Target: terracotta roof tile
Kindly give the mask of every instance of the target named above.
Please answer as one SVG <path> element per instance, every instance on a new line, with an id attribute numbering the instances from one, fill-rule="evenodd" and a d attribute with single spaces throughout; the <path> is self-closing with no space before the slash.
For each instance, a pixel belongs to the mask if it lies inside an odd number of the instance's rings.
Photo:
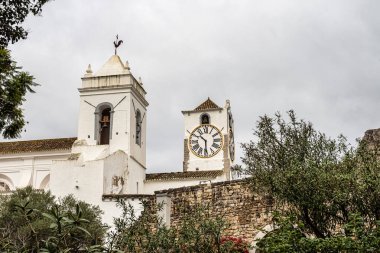
<path id="1" fill-rule="evenodd" d="M 161 173 L 156 173 L 146 174 L 146 181 L 165 180 L 184 179 L 188 179 L 209 178 L 214 178 L 223 174 L 223 170 L 210 170 L 206 171 L 193 171 L 181 172 Z"/>
<path id="2" fill-rule="evenodd" d="M 37 152 L 55 150 L 66 150 L 71 149 L 74 142 L 77 138 L 68 138 L 46 139 L 34 140 L 24 141 L 2 142 L 0 142 L 0 154 L 21 153 Z"/>
<path id="3" fill-rule="evenodd" d="M 209 98 L 193 110 L 196 111 L 211 109 L 222 109 Z"/>

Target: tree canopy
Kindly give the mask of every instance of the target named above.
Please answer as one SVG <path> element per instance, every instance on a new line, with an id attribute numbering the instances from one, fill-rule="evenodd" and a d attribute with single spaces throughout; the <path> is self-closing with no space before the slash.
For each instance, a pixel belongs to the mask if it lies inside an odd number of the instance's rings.
<path id="1" fill-rule="evenodd" d="M 49 0 L 4 0 L 0 4 L 0 132 L 4 138 L 14 138 L 19 137 L 22 130 L 25 124 L 24 115 L 21 106 L 25 100 L 25 95 L 29 92 L 33 92 L 32 88 L 37 85 L 33 81 L 33 76 L 26 72 L 21 71 L 21 67 L 17 67 L 16 62 L 11 59 L 10 52 L 7 48 L 10 43 L 15 43 L 21 39 L 27 39 L 28 31 L 21 26 L 28 14 L 37 15 L 41 15 L 42 7 Z"/>
<path id="2" fill-rule="evenodd" d="M 42 6 L 50 0 L 3 0 L 0 4 L 0 47 L 5 48 L 10 44 L 8 43 L 14 43 L 21 39 L 26 39 L 28 34 L 27 30 L 21 26 L 22 24 L 30 13 L 33 15 L 40 15 L 42 11 Z"/>
<path id="3" fill-rule="evenodd" d="M 278 213 L 273 221 L 278 229 L 272 232 L 259 245 L 264 252 L 338 252 L 345 250 L 357 249 L 356 245 L 378 241 L 380 237 L 375 237 L 372 241 L 367 239 L 372 238 L 374 234 L 378 234 L 380 221 L 380 166 L 376 150 L 369 148 L 362 140 L 357 147 L 350 146 L 342 135 L 333 139 L 314 129 L 313 125 L 309 122 L 297 119 L 294 111 L 289 111 L 287 121 L 278 113 L 273 117 L 266 116 L 260 117 L 254 132 L 255 140 L 242 145 L 244 152 L 243 162 L 246 166 L 246 173 L 251 175 L 250 181 L 253 190 L 274 197 Z M 290 247 L 279 250 L 279 245 L 285 245 Z M 380 246 L 376 246 L 376 251 L 380 250 Z M 319 249 L 323 244 L 324 250 Z"/>
<path id="4" fill-rule="evenodd" d="M 25 124 L 23 112 L 21 106 L 25 100 L 25 96 L 27 92 L 34 92 L 33 87 L 37 85 L 33 81 L 34 78 L 26 72 L 21 72 L 19 67 L 17 67 L 15 62 L 11 60 L 9 50 L 0 48 L 0 131 L 4 138 L 15 138 L 19 136 Z"/>

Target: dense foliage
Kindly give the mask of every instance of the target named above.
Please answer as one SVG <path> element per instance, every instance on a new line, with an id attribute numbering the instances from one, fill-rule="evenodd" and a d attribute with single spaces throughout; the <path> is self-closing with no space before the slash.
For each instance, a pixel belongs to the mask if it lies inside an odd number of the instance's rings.
<path id="1" fill-rule="evenodd" d="M 91 252 L 99 247 L 95 245 L 101 244 L 105 233 L 105 227 L 101 222 L 101 210 L 97 207 L 75 200 L 72 196 L 68 196 L 60 200 L 56 200 L 49 192 L 40 191 L 27 187 L 28 188 L 19 189 L 10 195 L 2 195 L 0 199 L 0 252 Z"/>
<path id="2" fill-rule="evenodd" d="M 240 238 L 222 236 L 224 230 L 228 226 L 221 217 L 213 218 L 208 208 L 201 206 L 187 206 L 181 210 L 182 216 L 181 222 L 171 227 L 165 226 L 159 217 L 160 205 L 156 206 L 149 201 L 143 201 L 143 211 L 139 213 L 122 199 L 119 204 L 123 211 L 122 217 L 114 219 L 114 227 L 106 234 L 108 227 L 101 223 L 100 217 L 102 213 L 99 208 L 77 200 L 70 196 L 57 200 L 48 192 L 37 190 L 27 187 L 16 191 L 9 195 L 0 195 L 0 252 L 106 252 L 110 253 L 125 252 L 148 252 L 229 253 L 248 253 L 248 244 Z"/>
<path id="3" fill-rule="evenodd" d="M 243 145 L 245 154 L 243 161 L 246 165 L 246 172 L 252 176 L 250 179 L 253 190 L 274 197 L 279 213 L 274 221 L 276 229 L 258 244 L 263 252 L 341 252 L 346 249 L 364 253 L 364 249 L 375 252 L 380 250 L 379 238 L 380 204 L 380 169 L 376 148 L 369 148 L 363 141 L 355 148 L 348 145 L 346 139 L 340 135 L 337 139 L 332 139 L 314 129 L 311 123 L 296 119 L 294 111 L 288 111 L 289 120 L 285 121 L 278 112 L 273 118 L 266 116 L 261 117 L 254 133 L 256 139 Z"/>
<path id="4" fill-rule="evenodd" d="M 115 230 L 107 237 L 111 239 L 107 248 L 111 251 L 115 249 L 127 252 L 168 252 L 217 253 L 243 253 L 247 252 L 248 246 L 242 239 L 231 237 L 222 237 L 223 232 L 228 225 L 221 216 L 213 219 L 208 208 L 203 206 L 189 206 L 181 209 L 182 214 L 182 218 L 180 223 L 170 227 L 165 226 L 157 215 L 160 207 L 151 206 L 148 202 L 143 202 L 144 210 L 138 218 L 134 208 L 121 200 L 120 205 L 123 209 L 123 214 L 121 218 L 115 219 Z"/>
<path id="5" fill-rule="evenodd" d="M 34 92 L 32 88 L 37 85 L 33 81 L 33 77 L 26 72 L 22 72 L 19 67 L 17 67 L 15 62 L 11 60 L 9 51 L 6 49 L 0 48 L 0 131 L 5 138 L 15 138 L 19 136 L 25 124 L 23 113 L 21 106 L 25 100 L 25 96 L 27 92 Z"/>
<path id="6" fill-rule="evenodd" d="M 10 52 L 7 48 L 10 43 L 14 43 L 21 39 L 26 39 L 28 32 L 21 26 L 28 14 L 39 15 L 42 10 L 42 6 L 49 0 L 2 0 L 0 3 L 0 132 L 4 138 L 14 138 L 19 137 L 22 130 L 25 124 L 23 112 L 21 106 L 25 99 L 26 92 L 33 92 L 33 86 L 36 86 L 31 75 L 26 72 L 19 71 L 21 68 L 16 66 L 16 62 L 11 59 Z"/>
<path id="7" fill-rule="evenodd" d="M 28 31 L 24 29 L 21 25 L 25 20 L 25 19 L 30 13 L 34 15 L 40 15 L 42 10 L 42 6 L 50 0 L 2 0 L 0 3 L 0 48 L 4 48 L 8 46 L 9 43 L 14 43 L 21 39 L 27 39 Z"/>

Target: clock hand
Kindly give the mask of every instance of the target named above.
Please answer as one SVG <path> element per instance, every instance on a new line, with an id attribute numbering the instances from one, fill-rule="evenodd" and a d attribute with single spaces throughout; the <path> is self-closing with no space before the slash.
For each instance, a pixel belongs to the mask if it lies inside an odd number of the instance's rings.
<path id="1" fill-rule="evenodd" d="M 200 137 L 203 141 L 204 139 L 205 145 L 205 150 L 207 150 L 207 140 L 201 136 Z"/>
<path id="2" fill-rule="evenodd" d="M 207 148 L 207 140 L 201 136 L 201 137 L 204 141 Z"/>

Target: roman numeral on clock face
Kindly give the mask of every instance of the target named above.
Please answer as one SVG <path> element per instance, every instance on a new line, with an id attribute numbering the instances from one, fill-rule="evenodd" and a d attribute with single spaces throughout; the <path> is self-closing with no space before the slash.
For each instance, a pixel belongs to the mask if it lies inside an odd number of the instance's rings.
<path id="1" fill-rule="evenodd" d="M 197 136 L 197 135 L 193 133 L 191 136 L 192 137 L 199 138 L 201 136 Z"/>
<path id="2" fill-rule="evenodd" d="M 213 147 L 217 149 L 221 146 L 220 145 L 215 143 L 213 143 L 212 146 Z"/>
<path id="3" fill-rule="evenodd" d="M 198 140 L 191 140 L 191 143 L 194 144 L 198 144 Z"/>

